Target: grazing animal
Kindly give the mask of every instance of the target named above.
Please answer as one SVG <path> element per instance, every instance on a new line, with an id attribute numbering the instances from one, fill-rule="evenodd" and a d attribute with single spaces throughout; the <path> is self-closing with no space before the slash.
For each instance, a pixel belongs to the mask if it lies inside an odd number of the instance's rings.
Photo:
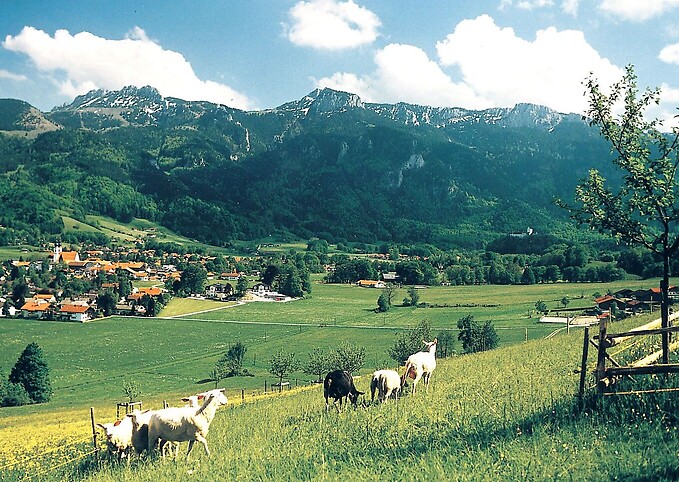
<path id="1" fill-rule="evenodd" d="M 126 417 L 121 420 L 104 424 L 98 423 L 95 425 L 104 431 L 106 437 L 105 441 L 109 452 L 113 455 L 117 455 L 119 460 L 127 456 L 132 446 L 133 427 L 131 418 Z"/>
<path id="2" fill-rule="evenodd" d="M 335 404 L 339 399 L 339 406 L 338 411 L 341 412 L 343 399 L 348 399 L 355 408 L 358 397 L 364 393 L 357 390 L 354 384 L 352 376 L 348 372 L 340 370 L 335 370 L 327 374 L 324 381 L 324 395 L 326 403 L 326 411 L 329 411 L 329 398 L 332 397 Z"/>
<path id="3" fill-rule="evenodd" d="M 370 387 L 371 389 L 371 402 L 374 401 L 376 388 L 378 392 L 378 400 L 383 403 L 393 394 L 397 400 L 401 389 L 401 379 L 398 373 L 393 370 L 378 370 L 373 373 Z"/>
<path id="4" fill-rule="evenodd" d="M 412 393 L 415 393 L 417 383 L 422 378 L 425 384 L 427 392 L 431 375 L 436 367 L 436 361 L 435 356 L 437 341 L 437 337 L 431 342 L 422 341 L 425 345 L 425 350 L 421 351 L 410 356 L 406 361 L 404 374 L 401 379 L 401 387 L 405 385 L 407 378 L 413 378 L 413 384 Z"/>
<path id="5" fill-rule="evenodd" d="M 158 411 L 145 410 L 145 411 L 135 410 L 127 415 L 132 421 L 132 445 L 137 453 L 140 454 L 148 448 L 148 424 L 152 415 Z M 171 451 L 175 447 L 175 455 L 178 448 L 178 444 L 176 445 L 172 442 L 167 442 L 160 439 L 161 451 L 164 456 L 168 450 Z M 187 407 L 199 408 L 199 396 L 197 395 L 181 398 L 182 401 L 187 402 Z"/>
<path id="6" fill-rule="evenodd" d="M 196 440 L 202 443 L 209 457 L 210 453 L 206 438 L 211 423 L 219 407 L 227 404 L 228 400 L 221 389 L 216 389 L 197 395 L 204 400 L 200 407 L 171 407 L 156 411 L 150 418 L 148 425 L 148 449 L 150 454 L 159 439 L 169 442 L 177 442 L 188 441 L 189 445 L 187 453 L 187 459 Z"/>

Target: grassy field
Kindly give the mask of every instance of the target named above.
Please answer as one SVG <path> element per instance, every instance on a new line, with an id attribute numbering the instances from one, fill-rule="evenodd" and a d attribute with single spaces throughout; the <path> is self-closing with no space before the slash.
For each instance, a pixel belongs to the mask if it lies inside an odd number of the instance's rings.
<path id="1" fill-rule="evenodd" d="M 428 288 L 421 291 L 421 301 L 450 306 L 445 308 L 394 308 L 385 315 L 373 313 L 379 291 L 348 286 L 315 284 L 312 299 L 283 303 L 254 303 L 186 316 L 182 314 L 225 306 L 221 303 L 179 299 L 166 308 L 178 318 L 110 318 L 87 324 L 0 319 L 0 335 L 3 340 L 0 368 L 7 373 L 25 346 L 34 340 L 42 347 L 50 365 L 54 397 L 50 404 L 0 409 L 0 475 L 4 462 L 16 458 L 18 440 L 26 458 L 69 440 L 86 446 L 89 430 L 89 407 L 94 407 L 98 420 L 111 420 L 115 415 L 115 402 L 124 400 L 123 381 L 138 380 L 145 407 L 158 407 L 161 402 L 213 387 L 206 378 L 216 360 L 237 340 L 248 346 L 245 367 L 256 376 L 226 379 L 222 383 L 232 401 L 246 395 L 246 407 L 227 408 L 217 419 L 209 442 L 219 456 L 209 460 L 199 453 L 189 465 L 143 462 L 126 468 L 106 466 L 89 475 L 95 480 L 150 480 L 150 474 L 159 471 L 159 480 L 184 479 L 189 469 L 205 476 L 209 468 L 218 469 L 224 478 L 331 479 L 354 477 L 375 479 L 380 472 L 371 472 L 367 454 L 387 453 L 379 467 L 387 479 L 403 476 L 407 479 L 437 478 L 456 467 L 485 471 L 474 476 L 456 471 L 451 479 L 481 479 L 499 475 L 517 476 L 524 469 L 535 480 L 568 478 L 554 464 L 563 464 L 562 457 L 571 457 L 569 464 L 587 464 L 590 477 L 595 466 L 586 459 L 598 450 L 577 427 L 566 433 L 565 450 L 550 419 L 551 407 L 570 403 L 575 390 L 582 332 L 541 340 L 556 327 L 538 325 L 527 313 L 540 298 L 553 307 L 566 294 L 573 305 L 588 303 L 591 294 L 621 287 L 654 286 L 653 282 L 604 284 L 563 284 L 516 287 L 481 286 Z M 278 400 L 253 401 L 265 383 L 275 380 L 268 372 L 268 358 L 279 349 L 294 353 L 302 362 L 315 346 L 328 349 L 345 340 L 366 347 L 365 374 L 377 368 L 394 367 L 387 354 L 397 332 L 426 319 L 437 329 L 453 328 L 458 318 L 471 313 L 479 320 L 493 319 L 505 348 L 489 353 L 441 361 L 430 398 L 437 406 L 411 418 L 403 415 L 430 403 L 424 394 L 403 400 L 400 410 L 392 405 L 325 417 L 318 388 Z M 514 436 L 513 431 L 529 426 L 541 433 L 540 418 L 547 419 L 546 439 Z M 391 467 L 401 449 L 407 459 L 427 453 L 423 461 Z M 258 468 L 248 476 L 243 466 L 243 450 L 256 452 L 252 461 Z M 666 447 L 677 461 L 676 431 L 669 431 Z M 354 442 L 346 456 L 330 446 L 335 435 L 339 444 Z M 310 376 L 296 371 L 290 378 L 294 385 L 308 385 Z M 288 448 L 264 461 L 264 453 L 282 443 Z M 307 442 L 305 438 L 319 424 L 326 433 Z M 616 429 L 600 421 L 599 433 Z M 345 421 L 353 428 L 346 434 L 340 433 Z M 624 436 L 644 435 L 636 427 Z M 368 382 L 362 379 L 358 389 L 365 390 Z M 581 421 L 589 432 L 591 419 Z M 609 434 L 617 443 L 622 434 Z M 645 466 L 658 467 L 661 462 L 653 461 Z M 478 425 L 484 416 L 491 421 Z M 146 476 L 147 464 L 154 465 Z"/>
<path id="2" fill-rule="evenodd" d="M 576 399 L 582 332 L 577 332 L 545 340 L 534 340 L 484 353 L 440 360 L 429 392 L 422 391 L 382 405 L 361 404 L 358 409 L 325 412 L 320 386 L 290 391 L 282 396 L 236 400 L 218 412 L 208 437 L 212 455 L 208 458 L 200 446 L 195 447 L 190 459 L 173 461 L 143 458 L 120 464 L 107 460 L 95 465 L 87 458 L 66 468 L 44 469 L 44 463 L 31 468 L 34 460 L 27 460 L 20 470 L 6 472 L 7 480 L 19 479 L 24 470 L 45 480 L 133 481 L 198 480 L 435 480 L 675 480 L 679 475 L 679 439 L 678 426 L 679 400 L 670 395 L 621 396 L 600 401 L 588 396 L 580 409 Z M 358 389 L 368 392 L 368 376 L 356 381 Z M 645 320 L 640 319 L 618 325 L 621 331 Z M 70 433 L 75 429 L 65 424 L 60 427 Z M 87 427 L 80 433 L 86 440 Z"/>

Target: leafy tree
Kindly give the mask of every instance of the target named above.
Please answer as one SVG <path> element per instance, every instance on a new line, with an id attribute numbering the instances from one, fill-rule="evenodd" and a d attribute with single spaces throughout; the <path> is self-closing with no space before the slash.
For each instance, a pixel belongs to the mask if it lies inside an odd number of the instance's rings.
<path id="1" fill-rule="evenodd" d="M 32 403 L 32 400 L 22 384 L 18 383 L 13 383 L 6 379 L 2 373 L 0 373 L 0 406 L 2 407 L 26 405 Z"/>
<path id="2" fill-rule="evenodd" d="M 243 365 L 247 348 L 244 344 L 239 341 L 230 347 L 228 351 L 220 358 L 216 365 L 216 367 L 224 377 L 221 378 L 236 376 L 243 374 Z"/>
<path id="3" fill-rule="evenodd" d="M 409 356 L 421 350 L 424 340 L 431 340 L 431 325 L 427 320 L 422 321 L 414 328 L 405 332 L 398 333 L 393 345 L 388 351 L 389 356 L 400 365 L 404 365 Z"/>
<path id="4" fill-rule="evenodd" d="M 308 242 L 307 247 L 307 251 L 311 251 L 324 254 L 328 254 L 329 246 L 328 241 L 324 239 L 313 239 Z"/>
<path id="5" fill-rule="evenodd" d="M 387 284 L 384 289 L 383 287 L 382 294 L 384 294 L 387 299 L 389 306 L 393 305 L 396 294 L 397 286 L 391 283 L 387 283 Z"/>
<path id="6" fill-rule="evenodd" d="M 123 391 L 129 402 L 135 402 L 141 394 L 141 390 L 139 384 L 134 380 L 124 380 L 121 387 Z"/>
<path id="7" fill-rule="evenodd" d="M 114 310 L 118 300 L 117 296 L 112 292 L 110 290 L 106 290 L 105 292 L 97 296 L 96 301 L 98 308 L 102 311 L 104 316 L 110 316 L 113 311 Z"/>
<path id="8" fill-rule="evenodd" d="M 438 333 L 437 337 L 436 337 L 438 341 L 437 346 L 438 356 L 443 357 L 448 357 L 450 352 L 452 354 L 452 348 L 454 341 L 453 335 L 450 330 L 443 330 Z"/>
<path id="9" fill-rule="evenodd" d="M 548 311 L 548 308 L 546 304 L 543 300 L 539 300 L 535 303 L 535 307 L 536 311 L 540 312 L 545 313 Z"/>
<path id="10" fill-rule="evenodd" d="M 13 283 L 11 299 L 16 307 L 21 308 L 25 303 L 25 298 L 29 290 L 28 286 L 25 281 L 21 278 Z"/>
<path id="11" fill-rule="evenodd" d="M 458 320 L 457 326 L 460 330 L 458 336 L 458 340 L 462 342 L 463 348 L 466 353 L 472 353 L 489 350 L 495 348 L 499 343 L 499 338 L 492 324 L 489 320 L 482 324 L 475 321 L 473 315 L 468 315 Z"/>
<path id="12" fill-rule="evenodd" d="M 12 306 L 9 300 L 5 300 L 5 301 L 2 308 L 2 313 L 5 317 L 9 316 L 10 312 L 10 310 Z"/>
<path id="13" fill-rule="evenodd" d="M 521 281 L 522 284 L 528 285 L 532 285 L 536 283 L 536 278 L 533 269 L 529 266 L 524 269 L 524 270 L 522 274 Z"/>
<path id="14" fill-rule="evenodd" d="M 357 372 L 363 367 L 365 356 L 365 348 L 345 341 L 340 344 L 336 350 L 332 353 L 331 358 L 332 365 L 334 369 L 343 370 L 351 374 L 352 373 Z"/>
<path id="15" fill-rule="evenodd" d="M 122 271 L 119 272 L 122 273 L 118 275 L 118 295 L 119 299 L 125 299 L 132 291 L 132 283 L 127 274 Z"/>
<path id="16" fill-rule="evenodd" d="M 217 389 L 220 381 L 227 377 L 222 366 L 217 362 L 209 373 L 209 379 L 214 381 L 214 388 Z"/>
<path id="17" fill-rule="evenodd" d="M 320 383 L 324 374 L 333 369 L 332 362 L 332 356 L 321 349 L 317 347 L 309 354 L 309 359 L 303 368 L 304 372 L 308 374 L 317 376 L 317 381 Z"/>
<path id="18" fill-rule="evenodd" d="M 235 291 L 236 295 L 241 297 L 244 296 L 248 288 L 248 283 L 247 278 L 243 275 L 241 276 L 240 276 L 237 282 Z"/>
<path id="19" fill-rule="evenodd" d="M 38 403 L 48 402 L 53 394 L 49 378 L 49 367 L 44 357 L 42 350 L 37 343 L 32 342 L 23 351 L 10 373 L 9 378 L 9 383 L 21 384 L 24 388 L 33 402 Z"/>
<path id="20" fill-rule="evenodd" d="M 270 265 L 266 267 L 266 268 L 262 276 L 262 282 L 266 285 L 273 286 L 275 280 L 278 276 L 280 272 L 279 266 L 274 265 Z"/>
<path id="21" fill-rule="evenodd" d="M 207 279 L 207 272 L 204 267 L 197 263 L 189 263 L 181 274 L 180 289 L 185 293 L 192 294 L 200 294 L 204 292 Z"/>
<path id="22" fill-rule="evenodd" d="M 308 279 L 308 271 L 298 268 L 291 264 L 286 264 L 285 266 L 281 267 L 278 278 L 277 290 L 286 295 L 293 297 L 300 297 L 304 296 L 305 288 L 304 276 Z"/>
<path id="23" fill-rule="evenodd" d="M 403 301 L 404 306 L 416 306 L 419 302 L 419 293 L 415 286 L 410 286 L 407 291 L 408 295 Z"/>
<path id="24" fill-rule="evenodd" d="M 660 286 L 662 295 L 661 310 L 662 327 L 669 327 L 669 294 L 670 260 L 679 247 L 679 202 L 677 198 L 677 169 L 679 162 L 679 129 L 673 127 L 671 136 L 659 131 L 660 124 L 658 120 L 646 120 L 645 113 L 649 106 L 659 102 L 660 89 L 648 89 L 639 94 L 635 70 L 631 65 L 626 68 L 623 78 L 612 86 L 610 94 L 604 93 L 595 77 L 590 76 L 586 83 L 589 99 L 587 114 L 591 125 L 599 127 L 601 134 L 611 145 L 615 158 L 612 162 L 622 171 L 622 184 L 615 189 L 610 187 L 600 173 L 594 169 L 590 170 L 588 178 L 580 182 L 575 191 L 576 206 L 570 206 L 562 202 L 558 203 L 569 210 L 575 220 L 610 235 L 629 245 L 640 246 L 656 254 L 662 259 L 663 268 Z M 662 333 L 663 363 L 669 363 L 669 333 Z M 618 116 L 615 112 L 619 102 L 624 103 L 624 111 Z"/>
<path id="25" fill-rule="evenodd" d="M 281 386 L 284 378 L 297 368 L 297 361 L 294 353 L 287 353 L 279 349 L 269 360 L 269 369 L 270 373 L 277 377 L 279 381 L 279 386 Z"/>
<path id="26" fill-rule="evenodd" d="M 560 301 L 564 308 L 566 308 L 570 302 L 570 298 L 569 300 L 568 296 L 564 296 Z"/>
<path id="27" fill-rule="evenodd" d="M 389 302 L 388 297 L 383 293 L 378 297 L 377 304 L 377 312 L 382 313 L 388 312 L 391 306 Z"/>

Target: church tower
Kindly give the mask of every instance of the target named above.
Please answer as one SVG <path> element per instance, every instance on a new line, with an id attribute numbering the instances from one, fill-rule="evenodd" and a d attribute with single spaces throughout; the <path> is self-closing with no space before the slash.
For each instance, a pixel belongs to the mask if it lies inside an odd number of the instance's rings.
<path id="1" fill-rule="evenodd" d="M 55 245 L 53 259 L 53 263 L 56 264 L 59 262 L 61 255 L 62 251 L 62 247 L 59 241 Z"/>

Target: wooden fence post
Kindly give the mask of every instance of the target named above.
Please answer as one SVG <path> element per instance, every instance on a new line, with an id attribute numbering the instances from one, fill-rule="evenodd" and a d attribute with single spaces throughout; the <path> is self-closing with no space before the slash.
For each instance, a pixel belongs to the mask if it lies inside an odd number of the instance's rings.
<path id="1" fill-rule="evenodd" d="M 241 389 L 241 398 L 243 402 L 245 399 L 245 394 L 244 396 L 245 389 Z"/>
<path id="2" fill-rule="evenodd" d="M 92 406 L 90 409 L 91 420 L 91 424 L 93 441 L 95 460 L 98 464 L 99 458 L 97 442 L 97 434 L 95 426 L 94 413 L 94 409 Z"/>
<path id="3" fill-rule="evenodd" d="M 585 326 L 584 331 L 583 351 L 582 355 L 579 390 L 578 397 L 581 404 L 584 393 L 586 378 L 587 364 L 589 341 L 589 326 Z"/>
<path id="4" fill-rule="evenodd" d="M 596 375 L 597 388 L 598 394 L 603 394 L 604 388 L 604 384 L 603 379 L 605 378 L 606 364 L 606 348 L 607 322 L 607 318 L 603 317 L 600 319 L 599 328 L 598 349 Z"/>

